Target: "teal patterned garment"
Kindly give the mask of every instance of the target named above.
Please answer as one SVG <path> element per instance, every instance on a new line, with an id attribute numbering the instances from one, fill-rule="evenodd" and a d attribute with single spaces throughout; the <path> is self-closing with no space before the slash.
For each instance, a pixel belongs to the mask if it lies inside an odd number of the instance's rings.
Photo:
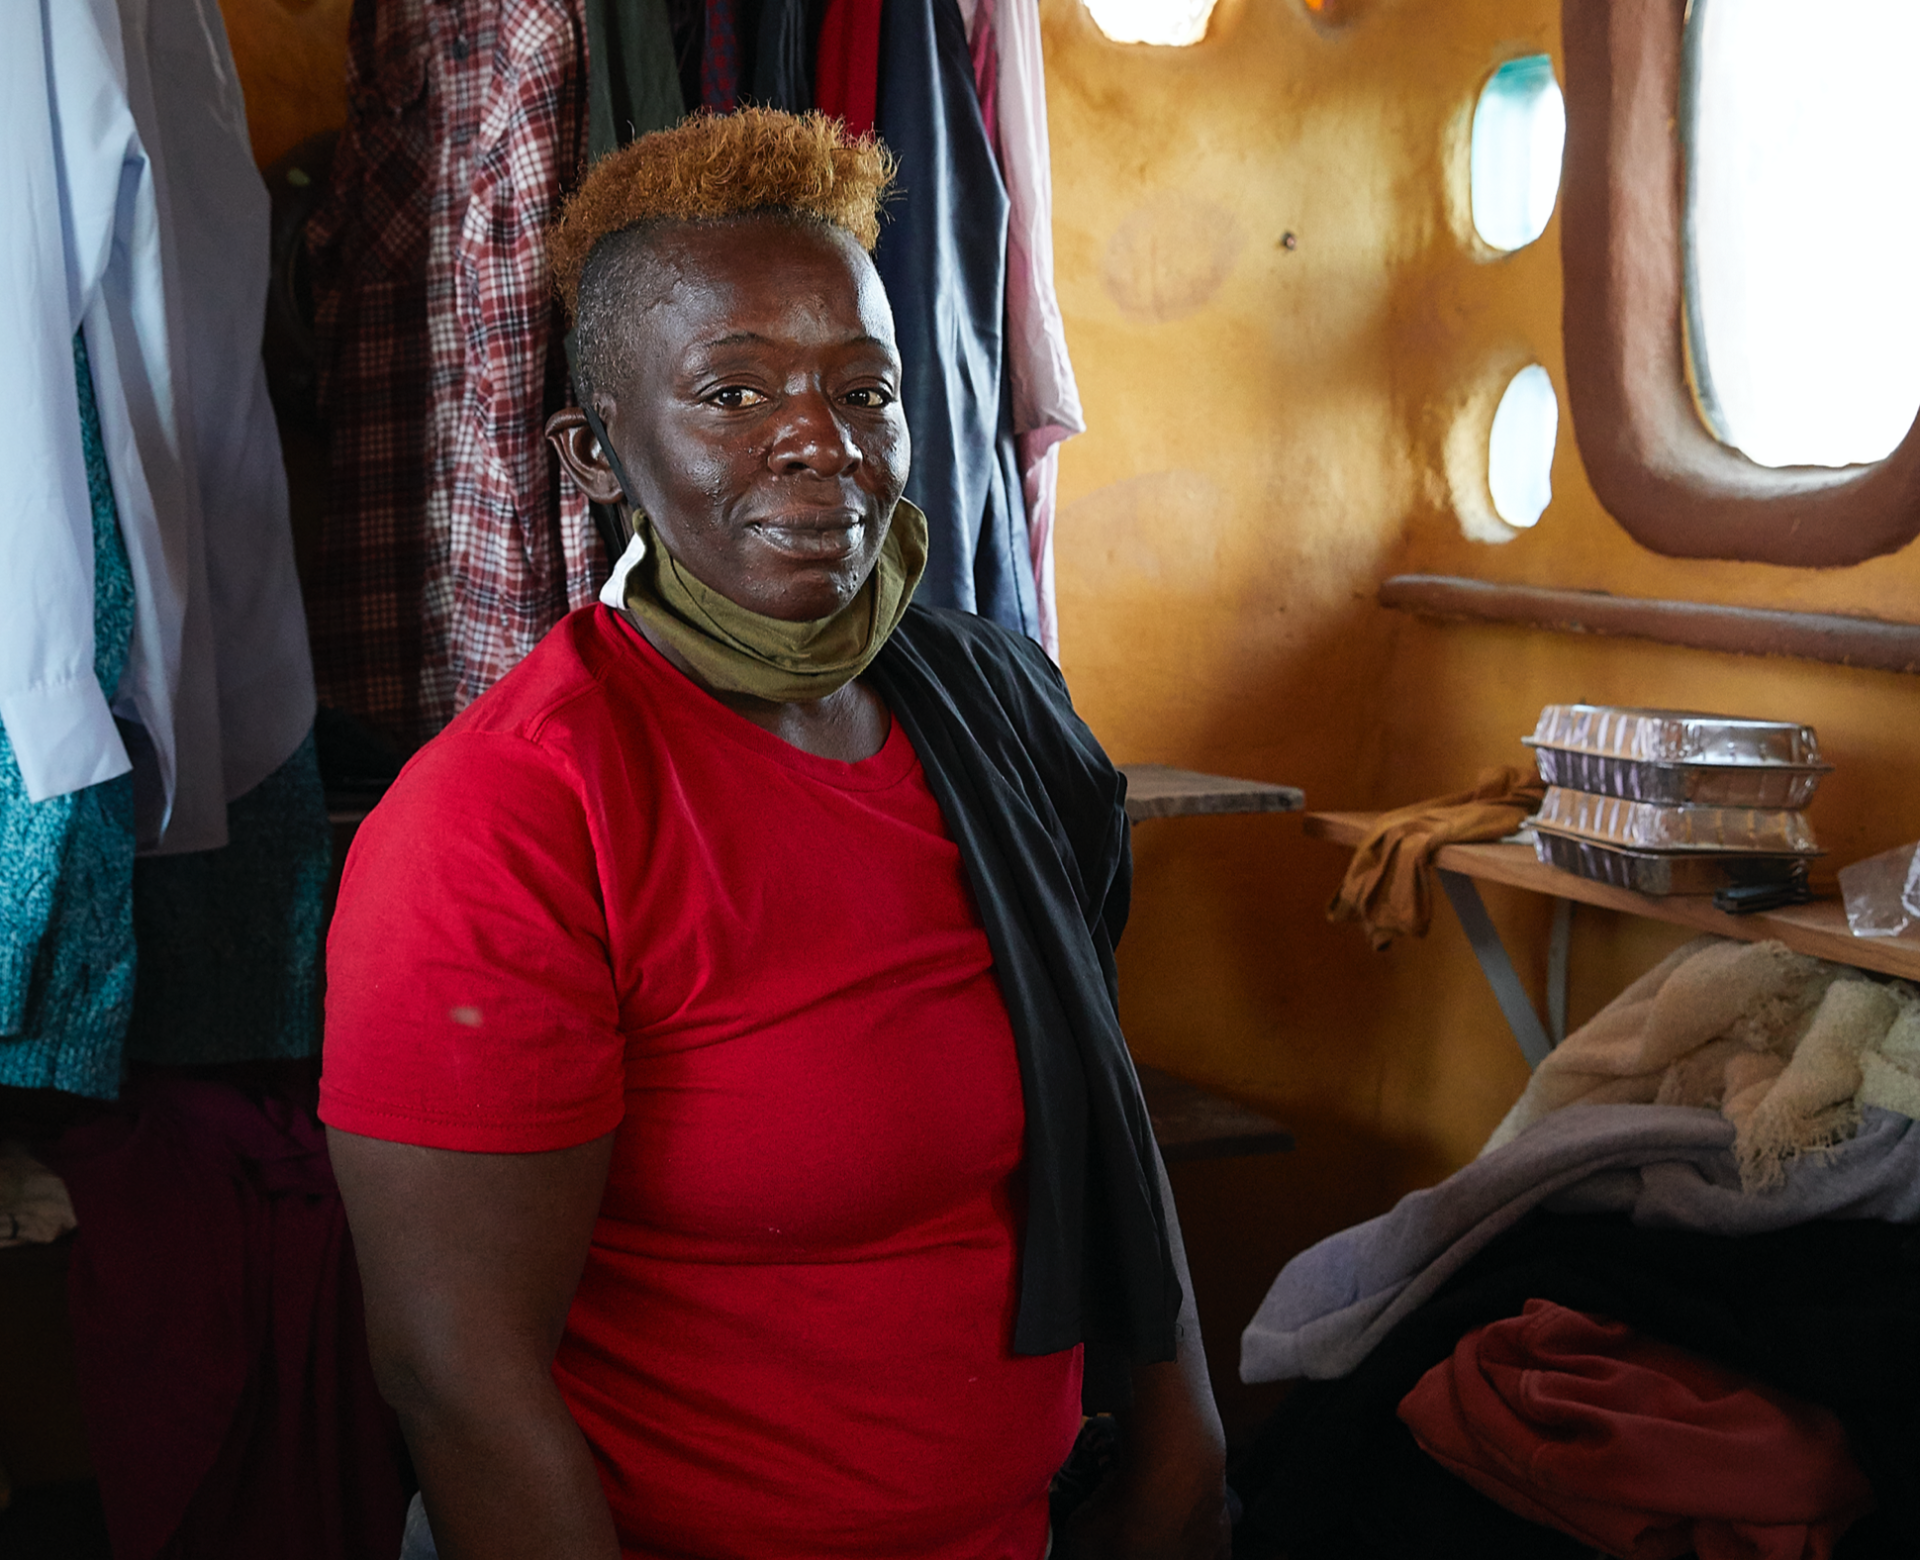
<path id="1" fill-rule="evenodd" d="M 320 1042 L 319 962 L 323 944 L 324 897 L 331 869 L 331 834 L 312 732 L 279 769 L 227 807 L 229 843 L 218 850 L 141 858 L 135 868 L 132 899 L 141 962 L 126 1053 L 133 1061 L 198 1065 L 314 1055 Z"/>
<path id="2" fill-rule="evenodd" d="M 130 775 L 37 803 L 30 801 L 10 743 L 0 727 L 0 1085 L 57 1089 L 104 1099 L 117 1097 L 135 981 L 133 781 Z M 104 694 L 111 700 L 128 658 L 134 618 L 133 582 L 107 469 L 84 339 L 76 333 L 74 351 L 86 469 L 93 521 L 95 570 L 95 671 Z"/>

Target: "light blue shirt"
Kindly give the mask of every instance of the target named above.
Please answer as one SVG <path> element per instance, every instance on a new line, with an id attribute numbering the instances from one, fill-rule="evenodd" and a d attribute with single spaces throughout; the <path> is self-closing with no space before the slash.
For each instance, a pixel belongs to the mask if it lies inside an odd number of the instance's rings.
<path id="1" fill-rule="evenodd" d="M 152 745 L 141 845 L 170 852 L 223 845 L 226 801 L 249 790 L 289 756 L 312 723 L 315 701 L 288 521 L 284 468 L 260 358 L 269 258 L 267 195 L 252 161 L 242 97 L 216 0 L 7 0 L 0 13 L 0 289 L 0 471 L 0 716 L 34 800 L 96 784 L 132 767 L 112 716 L 138 721 Z M 93 680 L 92 537 L 70 346 L 76 328 L 85 331 L 112 483 L 134 579 L 137 613 L 127 672 L 110 700 Z"/>

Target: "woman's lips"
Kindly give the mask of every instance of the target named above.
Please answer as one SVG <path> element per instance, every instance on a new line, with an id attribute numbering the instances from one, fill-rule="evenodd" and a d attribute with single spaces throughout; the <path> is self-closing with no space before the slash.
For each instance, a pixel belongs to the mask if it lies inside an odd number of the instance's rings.
<path id="1" fill-rule="evenodd" d="M 866 522 L 859 516 L 837 515 L 818 519 L 774 519 L 752 522 L 747 529 L 764 545 L 790 558 L 805 561 L 836 561 L 855 555 L 864 539 Z"/>

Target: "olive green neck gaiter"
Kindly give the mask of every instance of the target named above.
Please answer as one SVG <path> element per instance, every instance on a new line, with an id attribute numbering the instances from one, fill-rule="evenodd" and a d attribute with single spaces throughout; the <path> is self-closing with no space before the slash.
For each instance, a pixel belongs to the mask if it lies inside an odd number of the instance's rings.
<path id="1" fill-rule="evenodd" d="M 829 695 L 859 675 L 875 657 L 903 616 L 927 562 L 928 530 L 925 515 L 904 498 L 897 503 L 877 565 L 851 602 L 825 619 L 795 622 L 771 618 L 740 606 L 693 576 L 665 547 L 644 513 L 633 510 L 634 535 L 600 598 L 623 611 L 652 638 L 672 648 L 712 687 L 782 702 L 813 700 Z"/>

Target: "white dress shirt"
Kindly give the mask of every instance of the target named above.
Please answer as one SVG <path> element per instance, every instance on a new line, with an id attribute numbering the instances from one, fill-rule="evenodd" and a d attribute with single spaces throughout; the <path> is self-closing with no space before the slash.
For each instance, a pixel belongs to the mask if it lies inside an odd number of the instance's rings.
<path id="1" fill-rule="evenodd" d="M 171 853 L 225 844 L 225 802 L 249 790 L 287 759 L 313 722 L 314 698 L 278 438 L 259 357 L 269 261 L 268 198 L 251 158 L 241 93 L 216 0 L 10 0 L 0 8 L 0 114 L 10 151 L 0 162 L 0 342 L 12 365 L 0 378 L 0 464 L 11 476 L 0 496 L 0 714 L 33 800 L 96 784 L 131 767 L 112 714 L 143 727 L 141 846 Z M 86 338 L 106 456 L 135 586 L 135 625 L 127 672 L 109 702 L 93 678 L 93 540 L 71 356 L 75 328 Z"/>

